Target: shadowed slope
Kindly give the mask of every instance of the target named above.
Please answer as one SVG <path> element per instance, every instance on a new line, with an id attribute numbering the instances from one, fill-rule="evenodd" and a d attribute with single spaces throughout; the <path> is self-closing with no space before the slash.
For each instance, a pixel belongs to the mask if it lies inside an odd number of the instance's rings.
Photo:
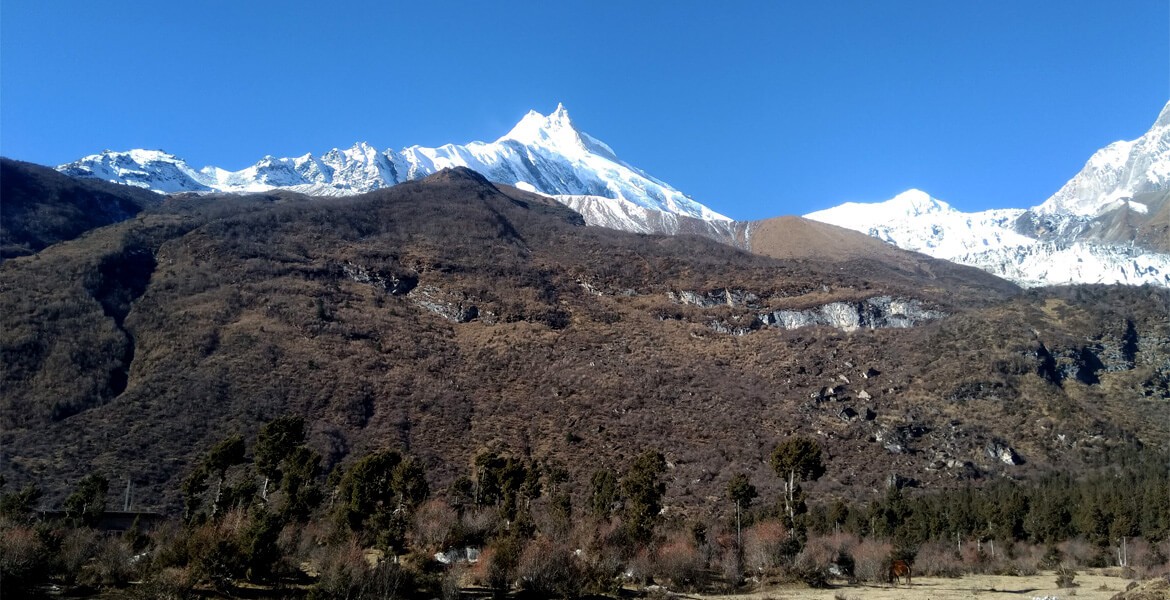
<path id="1" fill-rule="evenodd" d="M 158 205 L 163 197 L 146 190 L 94 180 L 81 180 L 70 178 L 49 168 L 0 157 L 0 259 L 31 254 L 57 242 L 72 239 L 94 228 L 131 218 L 145 208 Z"/>

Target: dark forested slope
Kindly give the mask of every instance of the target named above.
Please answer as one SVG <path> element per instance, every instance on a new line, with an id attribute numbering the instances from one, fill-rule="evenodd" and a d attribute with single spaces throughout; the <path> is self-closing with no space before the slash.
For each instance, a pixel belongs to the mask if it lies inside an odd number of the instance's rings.
<path id="1" fill-rule="evenodd" d="M 145 208 L 158 205 L 162 197 L 148 190 L 113 184 L 91 179 L 73 179 L 50 168 L 0 157 L 0 260 L 34 253 L 50 245 L 74 238 L 92 229 L 131 218 Z"/>

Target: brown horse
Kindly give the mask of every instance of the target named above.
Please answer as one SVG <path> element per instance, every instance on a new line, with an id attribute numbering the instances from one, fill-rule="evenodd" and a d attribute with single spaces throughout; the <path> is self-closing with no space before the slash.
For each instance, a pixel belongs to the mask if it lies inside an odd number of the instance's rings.
<path id="1" fill-rule="evenodd" d="M 901 577 L 905 577 L 907 586 L 911 587 L 911 568 L 908 562 L 901 560 L 894 560 L 891 564 L 889 570 L 889 579 L 892 584 L 897 586 Z"/>

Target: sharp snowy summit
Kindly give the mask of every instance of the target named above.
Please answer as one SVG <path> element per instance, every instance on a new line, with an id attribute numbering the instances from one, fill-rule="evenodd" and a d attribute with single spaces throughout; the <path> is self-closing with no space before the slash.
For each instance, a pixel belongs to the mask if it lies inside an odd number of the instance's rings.
<path id="1" fill-rule="evenodd" d="M 434 148 L 412 146 L 399 150 L 379 150 L 364 141 L 348 149 L 333 149 L 319 156 L 308 154 L 293 158 L 265 157 L 252 166 L 235 172 L 216 167 L 193 168 L 176 156 L 159 151 L 133 150 L 122 152 L 105 151 L 58 167 L 59 171 L 72 176 L 96 178 L 143 187 L 160 192 L 254 192 L 280 188 L 316 195 L 347 195 L 360 193 L 427 176 L 447 167 L 469 167 L 493 181 L 553 196 L 568 195 L 595 198 L 603 205 L 628 206 L 709 220 L 728 220 L 660 180 L 620 160 L 611 147 L 576 128 L 563 104 L 547 116 L 531 110 L 510 132 L 493 142 L 472 142 L 465 145 L 450 144 Z"/>
<path id="2" fill-rule="evenodd" d="M 906 249 L 973 266 L 1026 286 L 1090 283 L 1151 284 L 1170 287 L 1170 104 L 1165 105 L 1152 128 L 1137 140 L 1116 142 L 1096 152 L 1079 172 L 1049 199 L 1030 209 L 1000 209 L 964 214 L 921 190 L 910 190 L 882 203 L 848 203 L 806 215 L 811 219 L 860 231 Z"/>

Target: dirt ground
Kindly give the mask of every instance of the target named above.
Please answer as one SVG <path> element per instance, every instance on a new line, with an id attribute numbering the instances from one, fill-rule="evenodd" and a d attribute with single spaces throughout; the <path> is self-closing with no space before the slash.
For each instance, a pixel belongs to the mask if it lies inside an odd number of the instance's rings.
<path id="1" fill-rule="evenodd" d="M 1056 586 L 1056 575 L 1052 571 L 1026 577 L 983 575 L 972 575 L 959 578 L 936 578 L 930 577 L 914 578 L 911 587 L 902 586 L 849 585 L 845 584 L 829 589 L 811 589 L 799 587 L 777 587 L 756 591 L 749 594 L 725 596 L 690 596 L 707 600 L 830 600 L 841 598 L 848 600 L 955 600 L 976 598 L 982 600 L 1030 600 L 1034 598 L 1069 600 L 1108 600 L 1117 593 L 1123 591 L 1132 580 L 1086 571 L 1078 573 L 1075 579 L 1077 587 L 1061 589 Z"/>

